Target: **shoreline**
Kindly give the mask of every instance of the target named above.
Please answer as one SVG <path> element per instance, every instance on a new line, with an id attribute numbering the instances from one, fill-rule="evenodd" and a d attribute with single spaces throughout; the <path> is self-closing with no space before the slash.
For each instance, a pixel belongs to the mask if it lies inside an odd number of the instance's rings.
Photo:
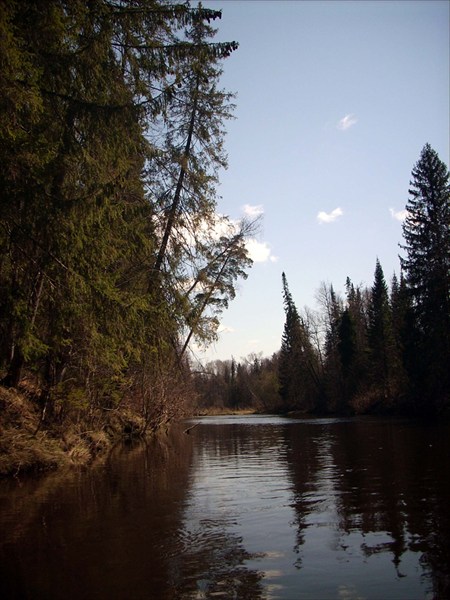
<path id="1" fill-rule="evenodd" d="M 101 457 L 105 456 L 118 442 L 145 436 L 139 433 L 144 430 L 143 420 L 126 410 L 112 411 L 105 416 L 100 411 L 96 414 L 91 414 L 89 420 L 78 415 L 60 424 L 54 422 L 43 427 L 39 408 L 31 398 L 17 389 L 0 387 L 0 478 L 11 477 L 27 474 L 42 474 L 64 468 L 88 466 Z"/>

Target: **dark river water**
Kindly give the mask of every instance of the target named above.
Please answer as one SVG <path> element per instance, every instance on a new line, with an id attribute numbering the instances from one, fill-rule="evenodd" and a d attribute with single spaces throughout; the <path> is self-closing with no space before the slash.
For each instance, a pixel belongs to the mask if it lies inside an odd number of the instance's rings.
<path id="1" fill-rule="evenodd" d="M 449 599 L 450 591 L 450 426 L 368 418 L 295 420 L 268 416 L 203 418 L 190 421 L 147 444 L 118 448 L 102 463 L 82 472 L 56 473 L 38 480 L 16 479 L 0 482 L 0 597 L 7 599 L 131 599 L 328 599 Z M 187 435 L 182 430 L 198 423 Z"/>

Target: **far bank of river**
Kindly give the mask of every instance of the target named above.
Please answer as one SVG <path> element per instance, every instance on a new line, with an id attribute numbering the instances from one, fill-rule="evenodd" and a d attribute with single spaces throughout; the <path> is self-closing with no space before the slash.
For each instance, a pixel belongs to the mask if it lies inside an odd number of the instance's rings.
<path id="1" fill-rule="evenodd" d="M 450 479 L 450 425 L 426 424 L 400 419 L 366 418 L 287 418 L 275 416 L 238 415 L 202 417 L 190 420 L 145 443 L 117 447 L 106 460 L 88 469 L 54 473 L 39 479 L 17 478 L 0 481 L 0 597 L 59 599 L 194 599 L 203 598 L 272 599 L 360 598 L 371 599 L 437 599 L 450 597 Z"/>

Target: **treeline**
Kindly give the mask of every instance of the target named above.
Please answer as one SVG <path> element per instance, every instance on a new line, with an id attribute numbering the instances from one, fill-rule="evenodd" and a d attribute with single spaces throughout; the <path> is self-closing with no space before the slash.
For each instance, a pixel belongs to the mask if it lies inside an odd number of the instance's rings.
<path id="1" fill-rule="evenodd" d="M 278 370 L 278 352 L 271 357 L 264 358 L 257 354 L 252 354 L 238 362 L 233 358 L 229 360 L 218 360 L 210 362 L 199 372 L 194 373 L 195 390 L 197 394 L 196 406 L 198 413 L 215 411 L 220 412 L 224 410 L 237 411 L 245 409 L 250 409 L 259 412 L 277 412 L 283 409 L 279 393 Z"/>
<path id="2" fill-rule="evenodd" d="M 428 143 L 413 170 L 403 230 L 404 242 L 401 246 L 405 256 L 401 260 L 401 275 L 387 284 L 380 261 L 376 261 L 373 285 L 369 288 L 354 284 L 347 278 L 344 298 L 336 293 L 332 285 L 322 283 L 317 296 L 321 310 L 299 312 L 291 295 L 285 273 L 282 277 L 284 307 L 286 316 L 280 351 L 272 357 L 264 360 L 254 357 L 237 365 L 235 361 L 210 364 L 207 371 L 196 378 L 204 406 L 211 404 L 233 408 L 242 407 L 285 412 L 349 414 L 374 412 L 431 415 L 441 414 L 450 406 L 450 193 L 448 169 Z"/>
<path id="3" fill-rule="evenodd" d="M 237 49 L 237 43 L 215 43 L 213 25 L 221 16 L 220 11 L 190 6 L 188 2 L 148 0 L 3 0 L 0 4 L 0 164 L 0 377 L 4 386 L 15 387 L 31 383 L 45 419 L 62 419 L 70 413 L 89 415 L 94 411 L 113 410 L 125 402 L 143 416 L 148 427 L 155 427 L 171 418 L 191 395 L 187 351 L 192 339 L 205 344 L 215 338 L 220 313 L 234 296 L 234 284 L 251 264 L 244 244 L 253 224 L 235 223 L 216 213 L 217 173 L 227 162 L 223 146 L 224 123 L 233 113 L 232 95 L 218 88 L 222 61 Z"/>

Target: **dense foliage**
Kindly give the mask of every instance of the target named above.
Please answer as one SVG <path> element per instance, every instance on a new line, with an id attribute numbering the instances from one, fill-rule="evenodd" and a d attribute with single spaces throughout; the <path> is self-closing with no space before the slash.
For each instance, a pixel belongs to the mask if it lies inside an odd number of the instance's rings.
<path id="1" fill-rule="evenodd" d="M 232 113 L 231 95 L 218 88 L 222 62 L 238 47 L 236 43 L 214 43 L 212 24 L 222 13 L 183 2 L 150 0 L 6 0 L 0 2 L 0 83 L 2 90 L 0 113 L 0 374 L 6 386 L 17 386 L 32 378 L 45 417 L 62 418 L 68 413 L 115 409 L 121 402 L 132 402 L 152 427 L 171 418 L 187 395 L 187 349 L 192 339 L 204 344 L 215 338 L 219 314 L 234 295 L 234 283 L 251 264 L 244 245 L 252 226 L 233 223 L 216 213 L 216 189 L 218 170 L 226 166 L 223 123 Z"/>
<path id="2" fill-rule="evenodd" d="M 285 322 L 280 351 L 270 358 L 253 357 L 239 365 L 233 361 L 209 365 L 206 374 L 199 376 L 198 388 L 216 405 L 236 407 L 238 400 L 241 407 L 287 412 L 292 411 L 344 414 L 373 412 L 436 415 L 442 414 L 450 405 L 450 193 L 448 169 L 428 143 L 413 170 L 406 219 L 403 226 L 405 256 L 401 258 L 401 280 L 394 275 L 390 287 L 386 282 L 381 264 L 377 258 L 372 288 L 357 287 L 347 277 L 345 298 L 338 297 L 332 285 L 322 284 L 318 294 L 321 310 L 316 312 L 306 309 L 303 315 L 298 311 L 289 290 L 285 273 L 282 277 Z M 231 392 L 240 389 L 238 397 Z"/>

